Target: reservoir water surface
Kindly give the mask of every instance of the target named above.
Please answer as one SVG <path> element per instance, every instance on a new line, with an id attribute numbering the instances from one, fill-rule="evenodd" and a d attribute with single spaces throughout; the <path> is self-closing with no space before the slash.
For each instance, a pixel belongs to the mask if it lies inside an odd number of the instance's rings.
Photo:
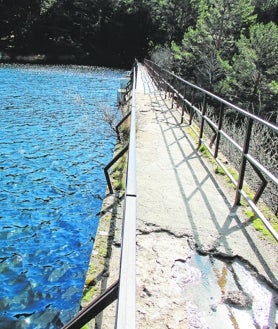
<path id="1" fill-rule="evenodd" d="M 111 159 L 115 141 L 112 131 L 103 118 L 103 109 L 117 116 L 117 92 L 123 72 L 101 68 L 45 66 L 4 65 L 0 67 L 0 283 L 0 328 L 61 328 L 78 310 L 89 260 L 98 223 L 98 217 L 106 185 L 103 168 Z"/>

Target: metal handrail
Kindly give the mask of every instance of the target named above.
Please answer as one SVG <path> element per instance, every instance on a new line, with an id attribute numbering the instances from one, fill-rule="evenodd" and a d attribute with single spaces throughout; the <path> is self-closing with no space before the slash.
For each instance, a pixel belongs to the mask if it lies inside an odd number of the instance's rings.
<path id="1" fill-rule="evenodd" d="M 125 200 L 122 231 L 121 256 L 119 278 L 99 296 L 75 316 L 70 322 L 65 325 L 62 329 L 79 329 L 90 321 L 114 301 L 118 300 L 116 316 L 115 329 L 135 329 L 136 323 L 136 311 L 135 307 L 136 293 L 135 259 L 136 253 L 136 101 L 135 96 L 137 76 L 137 62 L 136 60 L 133 70 L 131 108 L 131 118 L 129 142 L 126 146 L 120 153 L 126 152 L 128 147 L 128 164 L 126 178 L 126 185 Z M 109 176 L 108 171 L 112 164 L 116 162 L 121 155 L 119 154 L 106 166 L 105 175 Z M 114 192 L 109 177 L 106 177 L 110 193 Z"/>
<path id="2" fill-rule="evenodd" d="M 79 329 L 86 325 L 87 323 L 95 317 L 101 312 L 108 306 L 117 299 L 118 295 L 119 287 L 119 280 L 117 280 L 108 288 L 104 291 L 104 293 L 97 297 L 83 309 L 69 322 L 61 329 Z"/>
<path id="3" fill-rule="evenodd" d="M 131 119 L 128 158 L 128 162 L 126 184 L 125 204 L 124 211 L 121 255 L 119 283 L 119 293 L 117 309 L 116 328 L 119 329 L 135 329 L 136 317 L 136 309 L 135 305 L 136 291 L 136 274 L 135 270 L 136 248 L 136 97 L 135 92 L 137 77 L 137 64 L 134 70 L 134 80 L 132 92 Z"/>
<path id="4" fill-rule="evenodd" d="M 148 60 L 143 61 L 150 75 L 158 86 L 166 91 L 165 98 L 168 93 L 172 98 L 172 108 L 175 100 L 182 108 L 181 118 L 181 122 L 183 122 L 185 110 L 189 113 L 189 125 L 191 125 L 195 113 L 200 117 L 199 138 L 198 148 L 203 144 L 235 185 L 236 186 L 235 201 L 235 205 L 239 204 L 242 196 L 252 209 L 261 220 L 272 235 L 278 242 L 278 234 L 269 221 L 262 213 L 256 205 L 261 196 L 268 182 L 266 178 L 275 186 L 278 187 L 278 177 L 250 154 L 249 150 L 251 133 L 255 122 L 268 128 L 274 136 L 278 136 L 278 127 L 268 122 L 206 90 L 189 82 L 174 74 L 160 67 L 154 63 Z M 224 116 L 224 107 L 231 109 L 248 120 L 246 132 L 243 145 L 241 145 L 225 132 L 222 130 L 222 123 Z M 224 164 L 218 157 L 221 139 L 225 139 L 237 149 L 241 154 L 241 162 L 238 179 L 233 178 Z M 250 199 L 243 189 L 247 163 L 249 163 L 260 179 L 261 183 L 254 196 L 253 200 Z M 217 104 L 219 109 L 217 121 L 215 123 L 212 118 L 207 115 L 208 100 Z M 204 137 L 204 128 L 206 124 L 213 130 L 214 135 L 209 145 Z M 202 104 L 198 107 L 196 104 L 196 93 L 200 93 L 202 98 Z"/>

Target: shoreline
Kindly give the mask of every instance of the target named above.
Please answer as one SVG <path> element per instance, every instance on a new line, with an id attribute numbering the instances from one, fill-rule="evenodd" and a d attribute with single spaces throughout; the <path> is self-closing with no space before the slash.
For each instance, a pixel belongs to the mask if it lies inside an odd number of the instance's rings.
<path id="1" fill-rule="evenodd" d="M 93 66 L 97 66 L 110 68 L 117 69 L 122 69 L 126 70 L 130 68 L 129 63 L 122 65 L 106 61 L 106 62 L 96 58 L 86 57 L 79 57 L 75 55 L 69 55 L 63 54 L 59 55 L 47 54 L 23 54 L 17 53 L 13 54 L 5 51 L 0 51 L 0 64 L 19 64 L 42 65 L 70 65 Z"/>

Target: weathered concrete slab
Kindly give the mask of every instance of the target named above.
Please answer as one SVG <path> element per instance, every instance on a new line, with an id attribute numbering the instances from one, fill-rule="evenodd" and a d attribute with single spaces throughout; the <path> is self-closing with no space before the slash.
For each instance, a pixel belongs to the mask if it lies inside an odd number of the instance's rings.
<path id="1" fill-rule="evenodd" d="M 188 126 L 179 123 L 179 115 L 176 109 L 171 109 L 171 105 L 161 92 L 156 89 L 144 68 L 140 65 L 138 73 L 137 96 L 137 242 L 137 290 L 138 328 L 223 328 L 223 322 L 216 326 L 216 321 L 211 327 L 200 319 L 201 310 L 197 309 L 179 288 L 171 271 L 178 259 L 185 263 L 194 249 L 206 254 L 219 255 L 232 259 L 238 257 L 251 266 L 255 273 L 262 276 L 269 282 L 278 287 L 277 280 L 277 244 L 261 238 L 239 209 L 233 207 L 233 192 L 214 172 L 214 165 L 203 159 L 196 149 L 196 145 L 187 132 Z M 221 304 L 221 299 L 215 303 Z M 228 324 L 225 328 L 231 328 Z"/>
<path id="2" fill-rule="evenodd" d="M 277 280 L 278 267 L 277 260 L 277 244 L 261 238 L 239 209 L 233 207 L 234 192 L 221 177 L 214 174 L 215 166 L 202 157 L 196 149 L 196 144 L 190 136 L 189 129 L 186 124 L 180 124 L 178 110 L 173 109 L 163 93 L 157 90 L 144 68 L 139 66 L 136 96 L 137 100 L 137 140 L 136 144 L 137 172 L 137 260 L 136 264 L 137 280 L 137 329 L 187 329 L 196 328 L 203 329 L 266 328 L 270 322 L 275 329 L 277 296 L 265 297 L 271 288 L 267 286 L 278 287 Z M 103 204 L 103 217 L 113 212 L 112 220 L 105 230 L 101 225 L 98 233 L 103 235 L 104 230 L 113 241 L 109 241 L 109 258 L 105 257 L 104 274 L 99 276 L 102 291 L 117 279 L 119 274 L 120 248 L 121 240 L 120 235 L 123 215 L 122 202 L 116 207 Z M 87 327 L 107 329 L 115 326 L 116 303 L 114 303 Z M 251 277 L 262 278 L 267 284 L 266 291 L 258 285 L 253 288 Z M 253 301 L 254 310 L 241 306 L 242 300 Z M 254 327 L 252 318 L 248 313 L 257 313 L 257 327 Z M 232 303 L 239 303 L 239 309 L 233 308 L 227 303 L 232 297 Z M 257 299 L 252 294 L 252 290 L 262 291 Z M 197 252 L 210 256 L 196 258 Z M 242 264 L 246 266 L 247 270 L 242 270 Z M 238 262 L 231 267 L 233 261 Z M 242 271 L 242 279 L 238 277 Z M 249 288 L 242 288 L 246 284 Z"/>

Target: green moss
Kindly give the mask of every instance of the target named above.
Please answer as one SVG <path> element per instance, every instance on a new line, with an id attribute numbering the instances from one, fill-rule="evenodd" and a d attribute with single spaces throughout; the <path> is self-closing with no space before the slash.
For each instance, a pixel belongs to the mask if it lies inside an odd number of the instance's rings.
<path id="1" fill-rule="evenodd" d="M 272 235 L 268 230 L 260 218 L 257 217 L 255 213 L 251 210 L 249 209 L 247 209 L 244 211 L 249 220 L 252 221 L 253 227 L 254 227 L 256 231 L 260 232 L 263 236 L 271 240 L 276 241 Z M 271 220 L 270 223 L 274 229 L 278 232 L 278 225 L 277 221 L 273 220 Z"/>
<path id="2" fill-rule="evenodd" d="M 234 168 L 230 167 L 228 169 L 229 172 L 236 181 L 238 181 L 239 177 L 238 173 Z"/>
<path id="3" fill-rule="evenodd" d="M 92 297 L 96 295 L 96 290 L 95 286 L 92 286 L 91 288 L 87 290 L 85 294 L 83 296 L 82 300 L 86 302 L 90 302 L 92 299 Z"/>
<path id="4" fill-rule="evenodd" d="M 271 234 L 267 229 L 263 223 L 259 218 L 255 218 L 253 221 L 253 225 L 256 230 L 260 232 L 265 236 L 273 239 L 272 235 Z"/>
<path id="5" fill-rule="evenodd" d="M 260 219 L 256 216 L 252 210 L 248 210 L 247 206 L 248 206 L 247 202 L 241 197 L 240 205 L 245 208 L 244 212 L 248 218 L 253 224 L 255 229 L 263 235 L 263 236 L 276 241 Z M 259 206 L 260 211 L 263 213 L 266 218 L 271 218 L 270 222 L 273 228 L 278 232 L 278 221 L 277 217 L 273 214 L 267 206 L 263 204 Z M 208 150 L 208 149 L 203 143 L 199 149 L 202 155 L 203 156 L 216 165 L 216 162 L 214 158 Z M 233 189 L 237 189 L 235 185 L 226 174 L 224 170 L 218 164 L 215 170 L 215 173 L 225 177 L 227 181 Z M 244 184 L 243 189 L 250 200 L 253 200 L 255 194 L 253 190 L 248 186 Z M 237 183 L 239 175 L 236 169 L 232 167 L 227 167 L 228 171 Z M 198 144 L 198 138 L 194 131 L 191 127 L 187 127 L 186 131 L 192 138 Z M 198 130 L 198 127 L 194 127 L 194 128 Z"/>
<path id="6" fill-rule="evenodd" d="M 125 188 L 125 176 L 127 169 L 127 156 L 125 153 L 115 164 L 112 168 L 111 175 L 114 189 L 118 190 L 119 191 L 123 191 Z"/>
<path id="7" fill-rule="evenodd" d="M 124 182 L 120 181 L 118 181 L 115 187 L 116 190 L 121 191 L 125 190 L 126 184 Z"/>
<path id="8" fill-rule="evenodd" d="M 217 174 L 221 174 L 219 175 L 225 176 L 226 174 L 224 170 L 219 166 L 217 166 L 215 170 L 216 175 Z"/>
<path id="9" fill-rule="evenodd" d="M 213 158 L 208 150 L 208 148 L 203 144 L 202 144 L 199 149 L 199 150 L 202 154 L 203 156 L 209 159 L 213 159 Z"/>
<path id="10" fill-rule="evenodd" d="M 249 220 L 253 220 L 257 219 L 257 218 L 252 210 L 248 209 L 247 208 L 244 212 L 248 218 Z"/>

